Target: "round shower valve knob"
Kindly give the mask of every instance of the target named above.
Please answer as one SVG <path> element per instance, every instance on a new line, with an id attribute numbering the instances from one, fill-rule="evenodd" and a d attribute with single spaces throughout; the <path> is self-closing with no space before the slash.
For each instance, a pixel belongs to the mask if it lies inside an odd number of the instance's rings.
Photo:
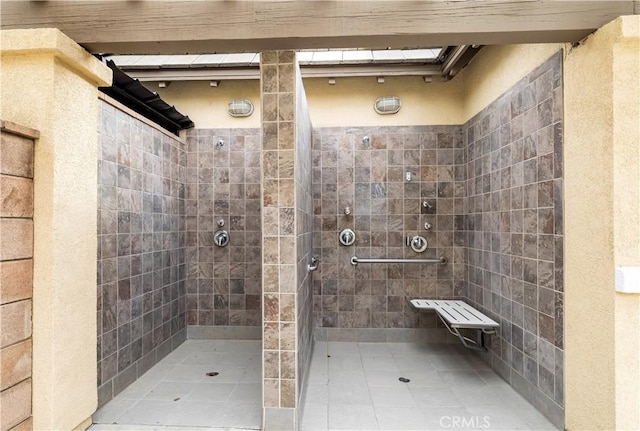
<path id="1" fill-rule="evenodd" d="M 410 244 L 411 249 L 415 252 L 419 253 L 423 252 L 427 249 L 428 245 L 427 241 L 424 237 L 420 236 L 417 235 L 412 238 Z"/>
<path id="2" fill-rule="evenodd" d="M 355 234 L 353 230 L 348 228 L 346 228 L 341 231 L 339 235 L 339 239 L 340 243 L 344 246 L 349 246 L 354 244 L 355 240 Z"/>
<path id="3" fill-rule="evenodd" d="M 214 235 L 214 244 L 219 247 L 224 247 L 229 243 L 230 237 L 227 231 L 223 230 L 219 230 L 221 231 L 216 231 Z"/>

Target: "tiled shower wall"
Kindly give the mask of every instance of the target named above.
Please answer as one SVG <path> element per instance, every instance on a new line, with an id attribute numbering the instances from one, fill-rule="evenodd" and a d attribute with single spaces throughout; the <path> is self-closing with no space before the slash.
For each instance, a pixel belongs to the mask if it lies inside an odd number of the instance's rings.
<path id="1" fill-rule="evenodd" d="M 458 229 L 466 228 L 468 253 L 468 299 L 501 323 L 500 337 L 493 337 L 487 359 L 498 372 L 559 426 L 563 425 L 563 309 L 562 126 L 562 57 L 557 54 L 520 81 L 507 92 L 464 125 L 466 147 L 466 224 L 461 224 Z"/>
<path id="2" fill-rule="evenodd" d="M 98 368 L 99 406 L 105 403 L 182 342 L 186 337 L 185 299 L 185 208 L 186 152 L 184 143 L 141 121 L 115 102 L 101 100 L 99 112 L 98 185 Z"/>
<path id="3" fill-rule="evenodd" d="M 301 407 L 300 400 L 311 359 L 314 323 L 313 316 L 312 281 L 313 274 L 307 270 L 312 258 L 313 220 L 312 176 L 311 170 L 312 156 L 312 125 L 308 110 L 307 101 L 299 71 L 296 67 L 296 109 L 295 122 L 296 130 L 295 165 L 296 215 L 296 240 L 297 278 L 296 317 L 298 345 L 297 362 L 297 389 L 296 396 Z M 298 417 L 302 417 L 299 410 Z"/>
<path id="4" fill-rule="evenodd" d="M 461 126 L 416 126 L 410 127 L 318 128 L 314 130 L 313 151 L 314 253 L 320 257 L 321 267 L 314 279 L 314 314 L 317 327 L 332 328 L 436 328 L 436 318 L 433 313 L 417 312 L 407 301 L 414 298 L 457 298 L 465 295 L 464 236 L 461 230 L 464 192 L 464 151 Z M 429 264 L 367 264 L 351 265 L 350 260 L 353 255 L 363 258 L 434 258 L 443 256 L 448 259 L 447 265 Z M 425 252 L 418 254 L 405 245 L 405 236 L 424 235 L 429 245 Z M 354 246 L 345 247 L 339 244 L 338 233 L 345 228 L 354 229 L 356 237 Z M 423 225 L 428 222 L 432 227 L 427 230 Z M 429 331 L 415 331 L 416 336 Z M 346 216 L 345 208 L 352 212 Z"/>
<path id="5" fill-rule="evenodd" d="M 260 128 L 246 129 L 192 129 L 187 132 L 187 199 L 186 203 L 187 289 L 187 321 L 190 337 L 201 338 L 260 338 L 261 312 L 261 248 L 262 244 L 261 205 Z M 224 247 L 216 247 L 213 241 L 216 230 L 226 230 L 230 236 L 230 243 Z M 221 220 L 225 225 L 219 226 Z"/>

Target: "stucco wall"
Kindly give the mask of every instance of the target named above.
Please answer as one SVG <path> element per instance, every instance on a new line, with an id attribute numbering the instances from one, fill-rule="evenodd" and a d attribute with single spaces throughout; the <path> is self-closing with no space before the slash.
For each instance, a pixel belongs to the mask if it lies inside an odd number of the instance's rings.
<path id="1" fill-rule="evenodd" d="M 466 68 L 461 71 L 455 79 L 460 81 L 463 91 L 463 102 L 461 123 L 466 122 L 493 101 L 503 94 L 521 79 L 563 47 L 563 44 L 523 44 L 519 45 L 509 45 L 485 46 Z"/>
<path id="2" fill-rule="evenodd" d="M 613 47 L 614 160 L 614 253 L 616 267 L 640 267 L 640 17 L 625 17 L 621 23 L 622 38 Z M 616 420 L 619 428 L 640 429 L 640 294 L 616 294 L 616 381 L 616 398 L 621 400 L 616 407 Z"/>
<path id="3" fill-rule="evenodd" d="M 640 100 L 640 17 L 623 17 L 605 26 L 568 53 L 565 60 L 565 179 L 566 273 L 565 278 L 566 306 L 566 424 L 569 429 L 640 429 L 640 365 L 639 344 L 640 295 L 616 293 L 614 271 L 618 266 L 638 266 L 640 262 L 638 227 L 640 212 L 638 170 L 639 135 L 638 108 Z"/>
<path id="4" fill-rule="evenodd" d="M 611 32 L 602 30 L 566 59 L 566 89 L 565 98 L 567 146 L 565 150 L 566 164 L 566 188 L 572 192 L 566 194 L 566 297 L 568 304 L 566 318 L 567 329 L 566 362 L 567 389 L 566 393 L 567 423 L 573 427 L 582 424 L 594 429 L 614 428 L 612 420 L 615 416 L 615 333 L 614 322 L 615 308 L 612 277 L 616 266 L 613 257 L 613 221 L 611 188 L 613 184 L 611 107 L 612 91 L 611 71 L 612 53 L 609 48 L 613 40 Z M 582 319 L 590 314 L 589 307 L 597 302 L 598 320 L 588 324 Z M 579 375 L 598 375 L 599 384 L 595 389 L 590 379 L 579 379 Z M 578 355 L 580 351 L 592 351 L 587 355 Z M 572 338 L 571 333 L 582 336 Z M 597 346 L 596 351 L 587 345 Z M 595 403 L 599 409 L 592 409 Z"/>
<path id="5" fill-rule="evenodd" d="M 375 77 L 353 78 L 336 78 L 336 85 L 329 85 L 327 78 L 304 79 L 304 85 L 308 100 L 310 114 L 314 127 L 348 126 L 403 126 L 426 125 L 453 125 L 461 123 L 461 108 L 462 88 L 460 80 L 455 79 L 448 82 L 439 81 L 436 77 L 432 83 L 425 83 L 421 76 L 409 76 L 405 77 L 385 77 L 384 84 L 378 84 Z M 384 96 L 396 96 L 400 98 L 402 106 L 399 112 L 393 115 L 378 115 L 373 108 L 376 98 Z"/>
<path id="6" fill-rule="evenodd" d="M 375 77 L 337 78 L 335 85 L 328 85 L 328 78 L 308 78 L 303 80 L 311 118 L 315 127 L 447 125 L 461 124 L 467 121 L 562 47 L 562 44 L 530 44 L 524 45 L 484 46 L 479 55 L 451 81 L 445 82 L 436 79 L 426 84 L 420 76 L 386 77 L 384 84 L 378 84 Z M 156 82 L 149 82 L 144 84 L 191 117 L 198 128 L 222 128 L 259 127 L 261 113 L 259 85 L 258 80 L 240 80 L 236 81 L 221 81 L 218 87 L 211 87 L 208 81 L 175 81 L 165 88 L 158 88 Z M 373 108 L 374 101 L 380 96 L 399 96 L 403 106 L 398 114 L 383 116 L 376 114 Z M 249 99 L 254 105 L 254 114 L 247 118 L 233 118 L 227 112 L 227 105 L 232 99 Z"/>
<path id="7" fill-rule="evenodd" d="M 210 81 L 176 81 L 164 88 L 159 88 L 156 82 L 144 82 L 145 86 L 153 91 L 157 91 L 164 100 L 171 104 L 175 104 L 176 109 L 190 117 L 195 122 L 195 127 L 200 129 L 219 128 L 255 128 L 260 127 L 261 109 L 259 80 L 238 80 L 234 81 L 221 81 L 218 87 L 210 87 Z M 227 111 L 228 103 L 235 99 L 247 99 L 251 101 L 254 107 L 254 113 L 249 117 L 231 117 Z"/>
<path id="8" fill-rule="evenodd" d="M 308 104 L 310 117 L 314 127 L 323 127 L 425 125 L 449 125 L 462 123 L 462 81 L 457 78 L 446 83 L 435 79 L 430 83 L 425 83 L 419 75 L 407 77 L 385 77 L 385 84 L 378 84 L 375 77 L 353 78 L 336 78 L 336 85 L 329 85 L 326 78 L 304 79 L 304 86 Z M 166 88 L 157 88 L 157 83 L 151 82 L 145 84 L 182 112 L 190 116 L 197 128 L 236 128 L 259 127 L 261 113 L 259 83 L 256 79 L 241 81 L 222 81 L 218 87 L 209 87 L 209 81 L 174 82 Z M 401 99 L 402 107 L 399 113 L 392 115 L 380 115 L 374 112 L 373 106 L 376 99 L 383 96 L 397 96 Z M 249 99 L 254 104 L 254 114 L 246 118 L 233 118 L 227 112 L 227 105 L 232 99 Z"/>
<path id="9" fill-rule="evenodd" d="M 89 424 L 97 403 L 96 380 L 96 258 L 96 170 L 97 85 L 110 85 L 111 75 L 109 69 L 60 32 L 52 29 L 1 31 L 2 58 L 0 99 L 3 119 L 39 130 L 40 138 L 35 148 L 34 209 L 33 378 L 33 425 L 35 429 L 71 429 Z"/>

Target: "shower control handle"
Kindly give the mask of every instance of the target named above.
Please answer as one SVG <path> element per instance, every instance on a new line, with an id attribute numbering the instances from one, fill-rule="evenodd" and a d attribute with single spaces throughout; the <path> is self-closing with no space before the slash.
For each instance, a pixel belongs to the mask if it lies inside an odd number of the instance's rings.
<path id="1" fill-rule="evenodd" d="M 228 232 L 224 230 L 219 230 L 221 231 L 216 231 L 214 235 L 214 244 L 219 247 L 223 247 L 227 245 L 229 242 L 230 238 Z"/>
<path id="2" fill-rule="evenodd" d="M 339 241 L 341 245 L 345 246 L 349 246 L 354 244 L 355 240 L 355 234 L 353 230 L 348 228 L 347 228 L 342 230 L 339 234 Z"/>
<path id="3" fill-rule="evenodd" d="M 427 241 L 424 237 L 416 235 L 411 240 L 410 246 L 413 251 L 418 253 L 422 253 L 423 252 L 427 249 L 428 245 Z"/>

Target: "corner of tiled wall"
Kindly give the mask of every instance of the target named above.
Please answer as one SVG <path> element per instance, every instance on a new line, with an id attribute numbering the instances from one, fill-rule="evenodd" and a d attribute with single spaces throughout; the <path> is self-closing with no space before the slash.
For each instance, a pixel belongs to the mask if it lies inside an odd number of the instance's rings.
<path id="1" fill-rule="evenodd" d="M 490 352 L 485 357 L 500 375 L 559 426 L 563 424 L 564 393 L 563 388 L 563 295 L 562 78 L 562 55 L 558 53 L 530 73 L 507 92 L 465 124 L 466 158 L 466 227 L 468 254 L 468 299 L 501 324 L 499 336 L 491 338 Z"/>
<path id="2" fill-rule="evenodd" d="M 187 319 L 189 338 L 222 338 L 253 339 L 261 337 L 261 254 L 262 238 L 260 188 L 261 179 L 261 167 L 260 128 L 244 129 L 191 129 L 187 135 L 187 158 L 186 211 Z M 217 230 L 225 230 L 229 233 L 230 243 L 224 247 L 214 246 L 214 235 Z"/>
<path id="3" fill-rule="evenodd" d="M 98 132 L 98 257 L 97 274 L 98 302 L 97 306 L 98 332 L 98 401 L 101 406 L 135 380 L 186 339 L 185 298 L 185 206 L 186 158 L 185 143 L 138 118 L 124 107 L 109 99 L 100 101 Z"/>

